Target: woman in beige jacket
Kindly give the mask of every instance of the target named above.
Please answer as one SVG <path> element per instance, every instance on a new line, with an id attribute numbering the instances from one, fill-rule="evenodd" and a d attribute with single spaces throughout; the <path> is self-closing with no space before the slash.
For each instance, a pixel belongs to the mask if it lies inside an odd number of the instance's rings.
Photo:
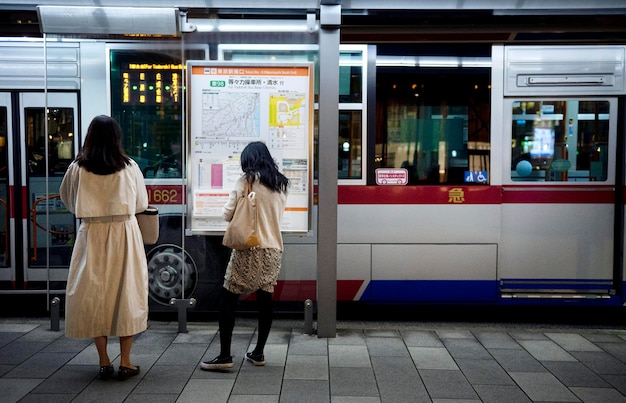
<path id="1" fill-rule="evenodd" d="M 60 188 L 61 198 L 69 210 L 81 220 L 71 258 L 66 291 L 65 332 L 68 338 L 93 338 L 99 355 L 101 379 L 107 379 L 113 375 L 114 370 L 107 352 L 107 336 L 120 336 L 120 364 L 118 376 L 122 380 L 139 373 L 139 367 L 131 363 L 130 354 L 134 335 L 147 329 L 148 299 L 147 263 L 141 233 L 134 214 L 145 210 L 148 205 L 148 197 L 141 170 L 136 163 L 125 154 L 121 146 L 121 128 L 113 118 L 106 116 L 97 116 L 91 122 L 81 151 L 68 168 Z"/>
<path id="2" fill-rule="evenodd" d="M 212 360 L 200 363 L 203 370 L 220 370 L 232 367 L 231 342 L 235 321 L 235 309 L 240 295 L 255 292 L 259 310 L 257 337 L 257 343 L 254 349 L 246 354 L 246 359 L 259 367 L 265 364 L 264 349 L 272 323 L 272 297 L 281 266 L 283 243 L 280 227 L 280 222 L 285 208 L 289 181 L 278 169 L 276 164 L 265 144 L 261 142 L 252 142 L 245 147 L 241 154 L 241 167 L 244 173 L 236 184 L 223 210 L 224 219 L 229 222 L 236 213 L 237 200 L 246 192 L 247 183 L 251 183 L 251 192 L 255 192 L 257 211 L 258 232 L 260 243 L 259 247 L 243 250 L 233 250 L 227 268 L 221 293 L 219 321 L 220 335 L 220 354 Z"/>

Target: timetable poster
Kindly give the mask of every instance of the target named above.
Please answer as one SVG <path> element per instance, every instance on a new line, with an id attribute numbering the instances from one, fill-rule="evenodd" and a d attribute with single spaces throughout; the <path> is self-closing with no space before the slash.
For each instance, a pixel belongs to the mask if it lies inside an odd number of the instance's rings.
<path id="1" fill-rule="evenodd" d="M 290 181 L 287 203 L 280 229 L 286 232 L 305 232 L 309 230 L 312 194 L 313 82 L 313 63 L 281 64 L 247 64 L 223 62 L 188 61 L 187 68 L 189 134 L 188 215 L 192 234 L 208 234 L 225 231 L 227 224 L 222 217 L 222 209 L 242 172 L 240 164 L 240 153 L 249 142 L 262 140 L 267 146 L 279 169 Z"/>

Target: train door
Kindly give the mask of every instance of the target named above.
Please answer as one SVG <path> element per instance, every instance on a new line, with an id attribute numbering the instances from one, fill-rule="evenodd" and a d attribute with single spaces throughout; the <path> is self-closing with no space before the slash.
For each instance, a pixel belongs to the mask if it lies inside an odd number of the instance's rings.
<path id="1" fill-rule="evenodd" d="M 500 248 L 499 271 L 502 298 L 527 301 L 531 299 L 561 301 L 574 299 L 591 303 L 618 301 L 615 295 L 620 279 L 616 278 L 615 237 L 617 190 L 616 181 L 618 101 L 615 95 L 623 91 L 623 47 L 551 47 L 539 49 L 529 47 L 505 48 L 505 82 L 503 110 L 503 157 L 502 235 Z M 597 62 L 592 66 L 586 65 L 590 57 Z"/>
<path id="2" fill-rule="evenodd" d="M 75 220 L 60 200 L 58 192 L 65 170 L 74 157 L 77 147 L 77 113 L 78 97 L 76 93 L 9 92 L 0 94 L 0 123 L 2 127 L 0 135 L 0 163 L 3 167 L 0 173 L 0 215 L 0 244 L 0 272 L 2 281 L 9 281 L 14 288 L 40 290 L 64 289 L 75 230 Z"/>

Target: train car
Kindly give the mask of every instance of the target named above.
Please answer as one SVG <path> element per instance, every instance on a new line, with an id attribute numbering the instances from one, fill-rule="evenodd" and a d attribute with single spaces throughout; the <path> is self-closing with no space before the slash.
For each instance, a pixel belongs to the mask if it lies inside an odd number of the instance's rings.
<path id="1" fill-rule="evenodd" d="M 92 116 L 109 113 L 122 124 L 126 152 L 142 166 L 152 203 L 160 209 L 161 231 L 157 245 L 147 247 L 151 311 L 170 311 L 172 299 L 195 298 L 197 311 L 214 311 L 229 254 L 219 234 L 192 235 L 186 226 L 188 152 L 185 62 L 218 60 L 229 64 L 314 62 L 315 68 L 315 143 L 318 135 L 318 90 L 325 77 L 320 74 L 320 31 L 326 27 L 324 7 L 340 7 L 341 20 L 330 25 L 340 29 L 338 106 L 337 301 L 373 304 L 589 305 L 616 306 L 624 305 L 624 156 L 626 75 L 626 2 L 607 2 L 593 7 L 577 3 L 564 11 L 558 1 L 545 1 L 540 8 L 504 0 L 498 7 L 476 4 L 389 1 L 384 4 L 303 1 L 297 5 L 265 2 L 235 7 L 219 0 L 211 9 L 194 1 L 183 2 L 187 7 L 158 9 L 139 1 L 132 10 L 104 0 L 92 6 L 77 1 L 60 8 L 51 2 L 34 3 L 18 1 L 0 6 L 0 200 L 0 294 L 62 296 L 77 222 L 57 197 L 64 170 L 76 154 Z M 305 233 L 286 233 L 283 267 L 275 295 L 276 302 L 301 308 L 304 299 L 316 300 L 317 209 L 312 205 L 311 229 Z M 314 158 L 315 173 L 324 161 Z"/>

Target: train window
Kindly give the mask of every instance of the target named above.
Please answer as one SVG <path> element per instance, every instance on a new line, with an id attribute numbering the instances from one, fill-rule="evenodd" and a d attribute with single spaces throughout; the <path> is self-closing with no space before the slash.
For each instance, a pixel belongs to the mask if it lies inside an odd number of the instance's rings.
<path id="1" fill-rule="evenodd" d="M 339 77 L 339 103 L 361 103 L 363 100 L 363 83 L 363 50 L 353 51 L 343 49 L 340 54 Z"/>
<path id="2" fill-rule="evenodd" d="M 489 178 L 490 110 L 490 77 L 488 68 L 463 68 L 456 65 L 456 68 L 388 67 L 379 67 L 377 75 L 377 116 L 382 117 L 379 121 L 376 136 L 375 167 L 405 168 L 409 171 L 409 184 L 450 184 L 487 183 Z"/>
<path id="3" fill-rule="evenodd" d="M 339 155 L 338 164 L 338 179 L 353 179 L 362 178 L 362 162 L 361 158 L 362 154 L 361 131 L 362 114 L 360 110 L 358 111 L 339 111 L 339 128 L 338 151 Z"/>
<path id="4" fill-rule="evenodd" d="M 519 100 L 512 103 L 512 141 L 511 180 L 516 181 L 607 181 L 609 134 L 609 118 L 610 106 L 608 101 L 565 100 Z"/>
<path id="5" fill-rule="evenodd" d="M 46 159 L 46 137 L 44 108 L 25 108 L 26 136 L 27 144 L 29 177 L 46 175 L 46 164 L 49 176 L 63 176 L 67 168 L 74 157 L 73 146 L 74 135 L 73 108 L 49 108 L 48 113 L 48 132 L 47 147 L 48 159 Z"/>

